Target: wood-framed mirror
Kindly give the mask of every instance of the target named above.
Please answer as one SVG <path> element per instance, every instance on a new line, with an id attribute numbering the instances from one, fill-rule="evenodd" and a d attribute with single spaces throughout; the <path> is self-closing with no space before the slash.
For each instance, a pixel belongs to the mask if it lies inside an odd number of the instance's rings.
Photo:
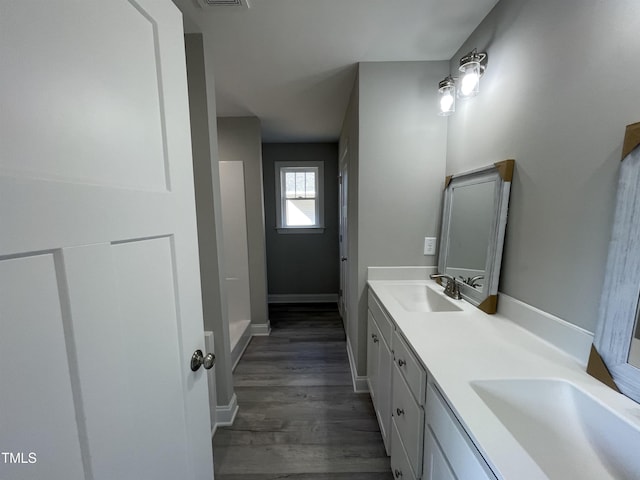
<path id="1" fill-rule="evenodd" d="M 488 313 L 495 313 L 497 308 L 497 294 L 511 183 L 515 164 L 514 160 L 506 160 L 486 167 L 446 177 L 445 184 L 442 223 L 438 264 L 438 271 L 456 278 L 462 298 Z"/>
<path id="2" fill-rule="evenodd" d="M 638 320 L 640 305 L 640 122 L 627 126 L 623 148 L 622 161 L 619 176 L 615 211 L 602 296 L 600 304 L 598 325 L 596 330 L 594 344 L 595 348 L 604 362 L 615 385 L 624 394 L 640 403 L 640 329 Z"/>

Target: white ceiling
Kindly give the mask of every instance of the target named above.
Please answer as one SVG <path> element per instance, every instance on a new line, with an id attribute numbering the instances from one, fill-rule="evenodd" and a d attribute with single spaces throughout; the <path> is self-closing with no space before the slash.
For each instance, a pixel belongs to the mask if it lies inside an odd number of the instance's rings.
<path id="1" fill-rule="evenodd" d="M 337 140 L 355 76 L 357 62 L 365 61 L 406 61 L 449 60 L 498 0 L 250 0 L 251 8 L 244 10 L 233 7 L 199 7 L 196 0 L 173 0 L 185 15 L 185 28 L 188 33 L 201 32 L 214 63 L 217 116 L 256 116 L 261 119 L 263 142 L 317 142 Z"/>

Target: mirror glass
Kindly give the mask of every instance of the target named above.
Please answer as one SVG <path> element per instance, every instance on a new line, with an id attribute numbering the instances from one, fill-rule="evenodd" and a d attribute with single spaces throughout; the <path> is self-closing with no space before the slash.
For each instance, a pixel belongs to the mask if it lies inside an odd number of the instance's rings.
<path id="1" fill-rule="evenodd" d="M 485 283 L 484 279 L 492 219 L 495 210 L 494 201 L 496 185 L 495 178 L 488 181 L 463 185 L 453 189 L 452 200 L 448 249 L 447 253 L 445 273 L 460 279 L 476 290 L 482 291 Z"/>
<path id="2" fill-rule="evenodd" d="M 594 346 L 616 386 L 623 394 L 640 403 L 640 327 L 639 323 L 640 291 L 640 217 L 640 122 L 627 126 L 623 148 L 622 163 L 620 167 L 614 217 L 599 313 L 599 319 L 594 340 Z M 598 363 L 593 351 L 589 362 L 588 371 L 605 382 L 604 374 L 596 369 Z"/>
<path id="3" fill-rule="evenodd" d="M 497 292 L 511 181 L 514 165 L 514 160 L 507 160 L 487 167 L 448 177 L 444 193 L 442 225 L 438 266 L 439 271 L 457 279 L 462 297 L 488 313 L 495 313 L 497 305 Z"/>

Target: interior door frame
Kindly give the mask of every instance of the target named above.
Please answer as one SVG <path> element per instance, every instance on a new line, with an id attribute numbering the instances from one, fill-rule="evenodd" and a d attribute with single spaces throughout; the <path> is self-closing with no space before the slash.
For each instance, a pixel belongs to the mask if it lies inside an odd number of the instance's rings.
<path id="1" fill-rule="evenodd" d="M 345 329 L 347 325 L 348 305 L 347 307 L 348 277 L 348 182 L 349 156 L 349 145 L 347 140 L 339 161 L 339 257 L 340 283 L 338 307 Z"/>

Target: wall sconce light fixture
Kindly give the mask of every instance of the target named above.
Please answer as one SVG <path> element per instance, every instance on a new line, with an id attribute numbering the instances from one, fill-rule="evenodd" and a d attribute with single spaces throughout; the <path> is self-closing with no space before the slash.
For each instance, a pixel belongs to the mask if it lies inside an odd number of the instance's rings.
<path id="1" fill-rule="evenodd" d="M 460 64 L 459 69 L 462 73 L 460 81 L 460 96 L 468 98 L 477 95 L 479 91 L 479 84 L 480 76 L 485 72 L 487 55 L 484 52 L 478 53 L 476 49 L 474 50 L 460 59 Z"/>
<path id="2" fill-rule="evenodd" d="M 455 112 L 456 87 L 454 78 L 448 75 L 445 79 L 439 82 L 440 106 L 440 110 L 439 115 L 443 116 L 447 116 Z"/>
<path id="3" fill-rule="evenodd" d="M 487 60 L 487 56 L 486 52 L 479 52 L 475 49 L 461 58 L 459 65 L 460 77 L 453 77 L 450 75 L 440 82 L 438 89 L 440 96 L 440 110 L 439 115 L 447 116 L 455 111 L 455 101 L 456 95 L 462 99 L 473 97 L 479 93 L 479 81 L 486 67 Z"/>

